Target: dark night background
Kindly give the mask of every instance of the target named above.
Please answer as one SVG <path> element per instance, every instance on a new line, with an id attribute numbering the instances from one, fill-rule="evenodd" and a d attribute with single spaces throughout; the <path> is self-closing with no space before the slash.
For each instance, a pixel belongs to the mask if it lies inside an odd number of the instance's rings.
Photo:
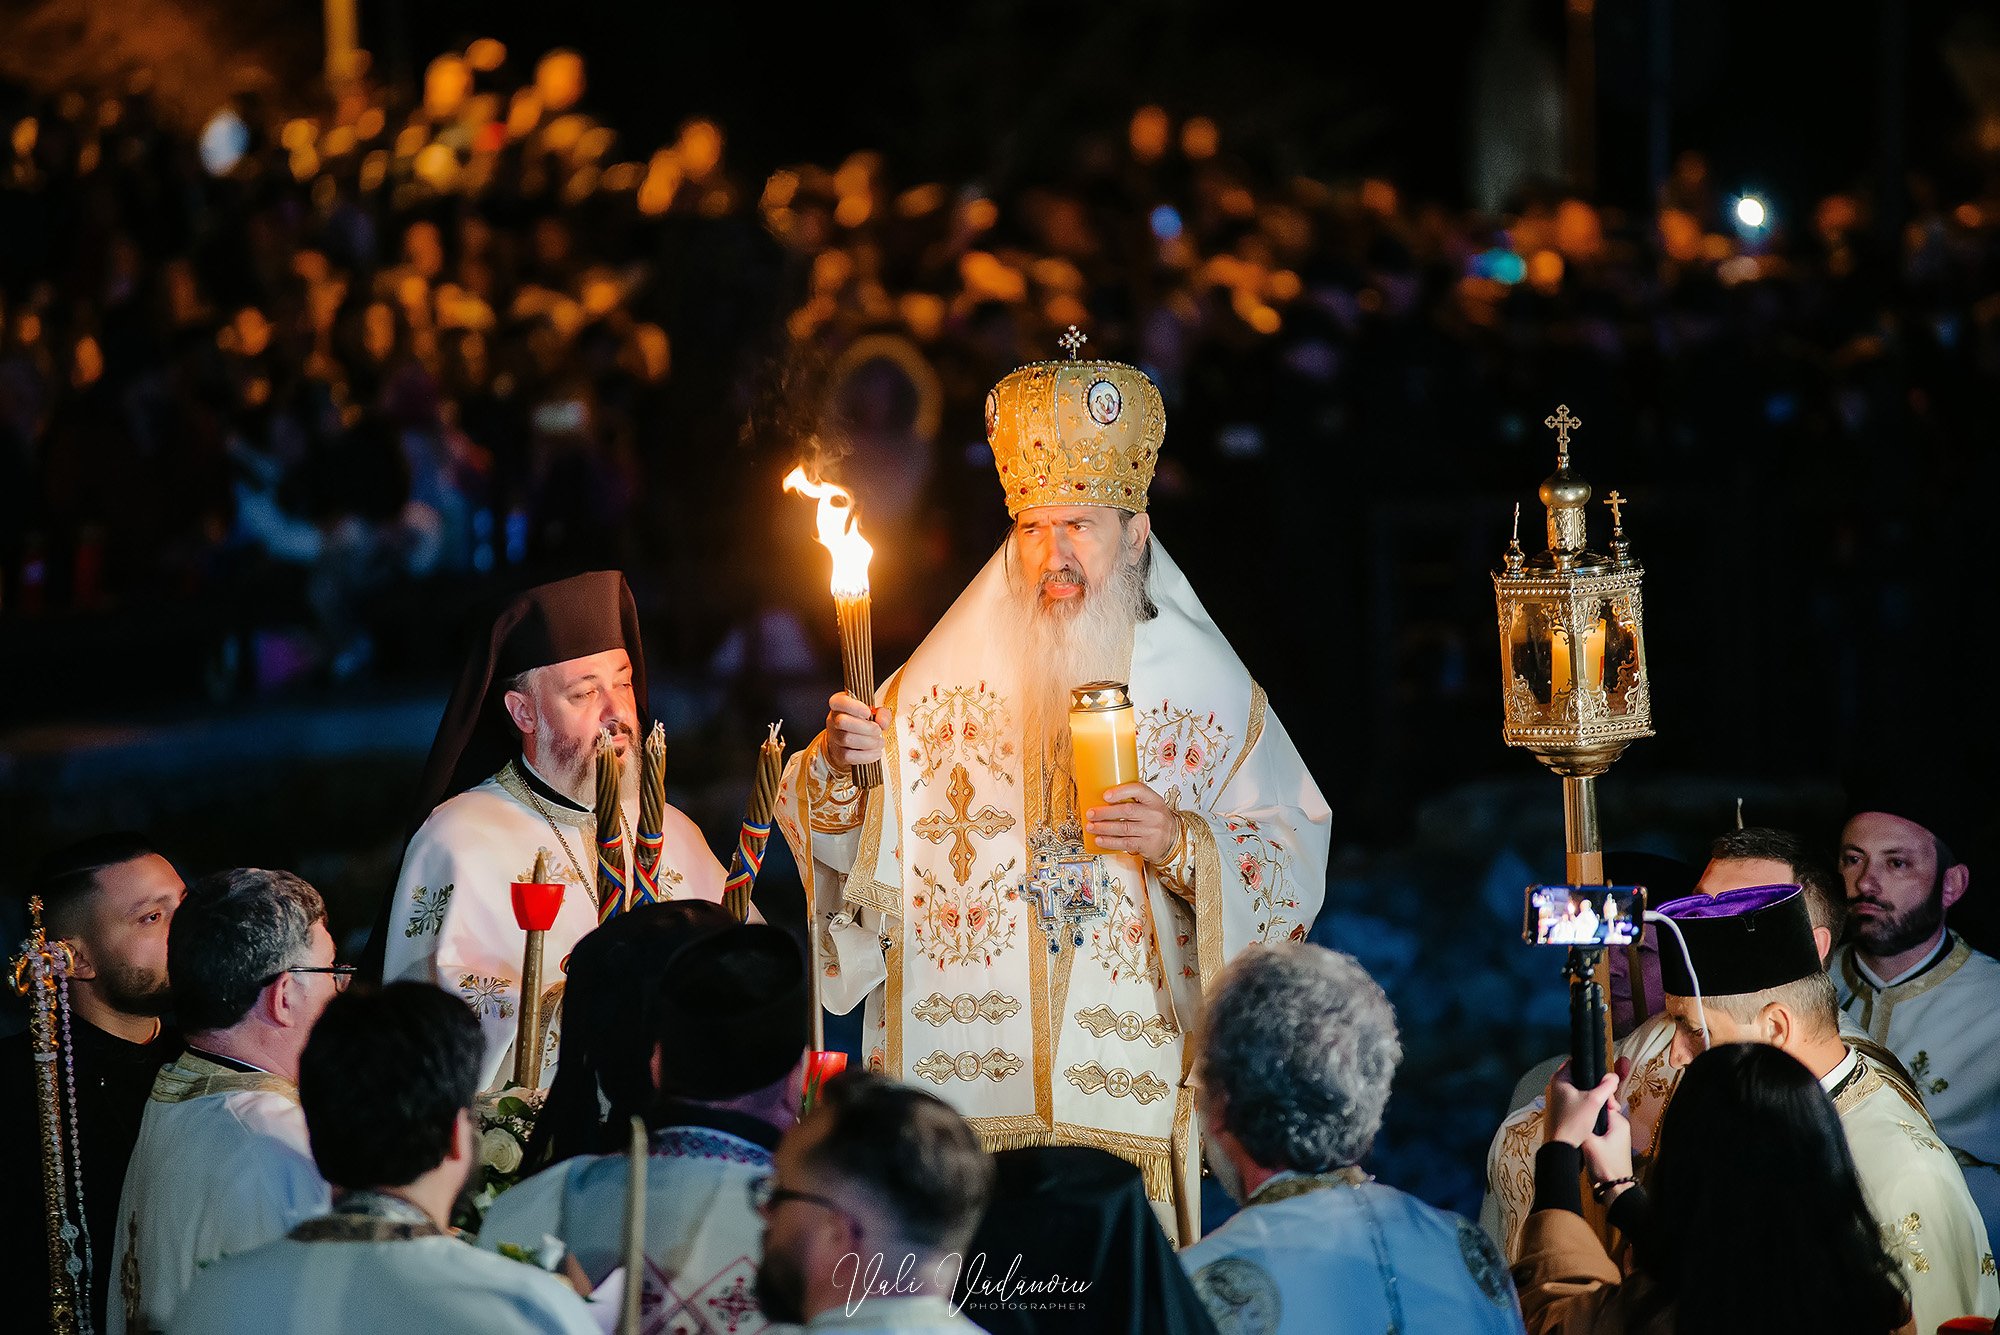
<path id="1" fill-rule="evenodd" d="M 765 718 L 809 741 L 835 675 L 821 557 L 776 481 L 817 434 L 876 517 L 878 643 L 885 676 L 997 542 L 1005 523 L 977 415 L 986 387 L 1072 323 L 1162 380 L 1170 415 L 1155 524 L 1284 718 L 1335 808 L 1335 858 L 1318 940 L 1359 954 L 1396 998 L 1409 1052 L 1375 1166 L 1435 1202 L 1476 1210 L 1480 1156 L 1515 1075 L 1562 1043 L 1561 983 L 1517 938 L 1520 886 L 1562 871 L 1557 782 L 1500 742 L 1491 569 L 1554 455 L 1542 417 L 1568 403 L 1581 475 L 1624 494 L 1645 590 L 1657 737 L 1634 745 L 1602 784 L 1607 843 L 1700 861 L 1736 812 L 1831 840 L 1845 783 L 1890 773 L 1949 796 L 1976 873 L 1962 923 L 1994 948 L 1991 672 L 2000 314 L 2000 27 L 1984 4 L 1633 2 L 1597 7 L 1589 164 L 1564 157 L 1565 12 L 1556 0 L 1331 7 L 1307 19 L 1212 2 L 718 7 L 361 1 L 369 83 L 337 106 L 322 83 L 316 5 L 40 0 L 0 20 L 0 116 L 13 125 L 0 206 L 0 762 L 11 888 L 44 847 L 106 825 L 152 828 L 191 871 L 245 862 L 298 868 L 353 929 L 392 883 L 416 777 L 470 613 L 525 582 L 599 564 L 626 568 L 646 614 L 655 710 L 672 732 L 671 794 L 724 846 Z M 589 80 L 567 128 L 549 107 L 511 135 L 493 125 L 552 48 L 581 52 Z M 507 58 L 472 84 L 497 100 L 421 110 L 426 66 L 478 37 L 503 41 Z M 245 123 L 247 154 L 221 174 L 201 168 L 195 137 L 226 102 Z M 796 912 L 796 878 L 776 850 L 759 901 Z M 883 334 L 898 351 L 836 375 L 843 351 Z M 1161 107 L 1165 147 L 1141 153 L 1134 115 Z M 1772 227 L 1733 224 L 1741 192 L 1767 200 Z"/>

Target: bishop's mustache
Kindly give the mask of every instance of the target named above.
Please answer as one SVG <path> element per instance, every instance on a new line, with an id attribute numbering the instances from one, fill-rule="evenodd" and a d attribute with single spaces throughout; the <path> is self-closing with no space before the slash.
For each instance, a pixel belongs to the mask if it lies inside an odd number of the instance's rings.
<path id="1" fill-rule="evenodd" d="M 1040 587 L 1045 589 L 1055 585 L 1081 587 L 1086 583 L 1081 573 L 1067 566 L 1065 566 L 1043 575 L 1039 582 Z"/>

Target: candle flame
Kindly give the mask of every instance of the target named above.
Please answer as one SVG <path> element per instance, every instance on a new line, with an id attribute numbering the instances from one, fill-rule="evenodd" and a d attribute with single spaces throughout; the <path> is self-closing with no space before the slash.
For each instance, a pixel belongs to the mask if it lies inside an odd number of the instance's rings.
<path id="1" fill-rule="evenodd" d="M 856 524 L 852 494 L 846 488 L 809 478 L 802 466 L 793 468 L 783 481 L 784 489 L 816 498 L 818 505 L 816 520 L 818 541 L 832 554 L 831 590 L 835 595 L 860 596 L 869 593 L 868 568 L 873 548 L 861 537 Z"/>

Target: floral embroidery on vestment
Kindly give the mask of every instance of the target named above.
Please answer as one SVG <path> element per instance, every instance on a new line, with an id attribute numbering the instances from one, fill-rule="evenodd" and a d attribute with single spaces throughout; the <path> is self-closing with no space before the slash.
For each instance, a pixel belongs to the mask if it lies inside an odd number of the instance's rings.
<path id="1" fill-rule="evenodd" d="M 909 730 L 915 743 L 908 749 L 908 759 L 914 772 L 909 791 L 916 792 L 933 778 L 948 761 L 969 762 L 983 767 L 992 778 L 1010 784 L 1016 780 L 1009 766 L 1017 753 L 1004 697 L 981 682 L 975 687 L 935 685 L 908 708 Z"/>

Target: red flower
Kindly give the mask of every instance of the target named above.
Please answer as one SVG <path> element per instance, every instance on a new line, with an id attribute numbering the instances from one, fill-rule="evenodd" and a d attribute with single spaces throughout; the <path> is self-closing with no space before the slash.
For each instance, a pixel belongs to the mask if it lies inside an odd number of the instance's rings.
<path id="1" fill-rule="evenodd" d="M 1135 918 L 1127 921 L 1124 928 L 1124 935 L 1128 945 L 1137 946 L 1140 942 L 1143 931 L 1142 924 Z"/>
<path id="2" fill-rule="evenodd" d="M 967 917 L 968 925 L 972 930 L 977 931 L 983 927 L 986 919 L 986 913 L 984 904 L 976 902 L 967 908 Z"/>
<path id="3" fill-rule="evenodd" d="M 1183 754 L 1183 768 L 1191 775 L 1197 773 L 1201 769 L 1203 760 L 1203 752 L 1198 744 L 1190 743 Z"/>
<path id="4" fill-rule="evenodd" d="M 1289 935 L 1287 939 L 1296 943 L 1307 939 L 1308 930 L 1305 924 L 1300 924 L 1295 926 Z"/>
<path id="5" fill-rule="evenodd" d="M 1245 885 L 1252 889 L 1260 889 L 1262 882 L 1262 866 L 1253 855 L 1245 853 L 1239 863 L 1239 869 Z"/>

